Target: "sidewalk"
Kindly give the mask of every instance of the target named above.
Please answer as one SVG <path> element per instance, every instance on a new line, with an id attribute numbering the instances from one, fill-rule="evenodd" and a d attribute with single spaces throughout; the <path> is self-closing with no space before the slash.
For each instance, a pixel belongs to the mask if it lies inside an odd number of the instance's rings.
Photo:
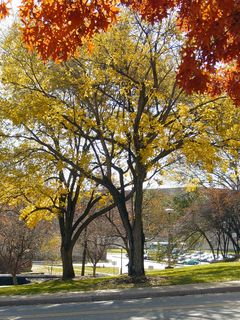
<path id="1" fill-rule="evenodd" d="M 113 290 L 106 290 L 86 292 L 66 292 L 51 294 L 16 296 L 0 296 L 0 306 L 34 305 L 37 304 L 53 304 L 77 302 L 88 302 L 99 301 L 114 300 L 135 299 L 156 297 L 177 296 L 191 295 L 200 294 L 217 293 L 236 292 L 240 292 L 240 281 L 229 281 L 231 282 L 211 283 L 203 283 L 186 285 L 164 286 L 160 287 L 144 288 L 119 289 Z"/>

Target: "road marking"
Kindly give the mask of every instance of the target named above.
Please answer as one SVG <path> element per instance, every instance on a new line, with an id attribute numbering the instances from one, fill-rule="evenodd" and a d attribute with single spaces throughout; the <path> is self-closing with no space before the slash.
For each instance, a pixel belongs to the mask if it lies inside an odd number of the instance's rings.
<path id="1" fill-rule="evenodd" d="M 45 319 L 43 318 L 64 317 L 86 315 L 93 315 L 118 313 L 118 314 L 130 312 L 138 313 L 141 312 L 141 313 L 146 312 L 157 311 L 161 312 L 171 310 L 171 311 L 176 310 L 181 310 L 205 308 L 214 307 L 223 307 L 223 303 L 203 303 L 205 304 L 200 304 L 172 306 L 158 306 L 138 308 L 121 308 L 115 309 L 111 308 L 103 310 L 100 309 L 96 310 L 81 310 L 73 312 L 74 311 L 63 312 L 47 313 L 35 315 L 37 313 L 24 315 L 8 316 L 0 316 L 0 319 L 16 320 L 25 319 L 31 319 L 38 318 Z M 227 307 L 231 307 L 235 306 L 236 308 L 236 303 L 231 302 Z"/>

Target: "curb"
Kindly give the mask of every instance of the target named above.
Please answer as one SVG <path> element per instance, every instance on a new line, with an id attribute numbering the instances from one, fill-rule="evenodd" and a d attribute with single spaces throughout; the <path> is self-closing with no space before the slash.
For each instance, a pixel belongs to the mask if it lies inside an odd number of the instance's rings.
<path id="1" fill-rule="evenodd" d="M 79 302 L 93 302 L 97 301 L 120 300 L 138 299 L 160 297 L 167 297 L 208 294 L 219 293 L 240 292 L 240 282 L 233 283 L 229 282 L 228 283 L 214 284 L 201 284 L 177 286 L 145 288 L 129 289 L 101 291 L 89 292 L 62 293 L 57 295 L 51 294 L 46 294 L 34 296 L 9 296 L 0 297 L 0 307 L 5 306 L 35 305 L 44 304 L 74 303 Z"/>

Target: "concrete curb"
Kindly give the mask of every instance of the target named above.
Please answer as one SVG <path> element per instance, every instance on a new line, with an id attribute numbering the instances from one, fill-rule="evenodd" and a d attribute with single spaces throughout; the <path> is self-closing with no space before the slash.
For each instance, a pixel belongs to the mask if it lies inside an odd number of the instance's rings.
<path id="1" fill-rule="evenodd" d="M 119 300 L 136 299 L 157 297 L 180 296 L 203 294 L 235 292 L 240 292 L 240 281 L 233 281 L 235 282 L 213 283 L 199 284 L 168 286 L 164 287 L 142 288 L 136 288 L 117 290 L 87 292 L 79 292 L 51 294 L 34 295 L 16 296 L 6 296 L 0 297 L 0 306 L 16 306 L 25 305 L 48 304 L 70 303 L 77 302 L 92 302 L 96 301 Z"/>

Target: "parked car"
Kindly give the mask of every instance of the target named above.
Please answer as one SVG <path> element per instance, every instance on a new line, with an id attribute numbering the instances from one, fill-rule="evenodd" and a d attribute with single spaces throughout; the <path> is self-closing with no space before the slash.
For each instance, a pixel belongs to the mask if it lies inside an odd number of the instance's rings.
<path id="1" fill-rule="evenodd" d="M 193 259 L 188 259 L 184 261 L 183 260 L 183 264 L 188 265 L 198 265 L 199 264 L 199 260 Z"/>
<path id="2" fill-rule="evenodd" d="M 8 274 L 0 274 L 0 286 L 11 285 L 13 285 L 13 280 L 12 275 Z M 27 277 L 21 276 L 17 276 L 17 280 L 19 285 L 26 284 L 30 283 L 30 281 L 25 278 Z"/>

